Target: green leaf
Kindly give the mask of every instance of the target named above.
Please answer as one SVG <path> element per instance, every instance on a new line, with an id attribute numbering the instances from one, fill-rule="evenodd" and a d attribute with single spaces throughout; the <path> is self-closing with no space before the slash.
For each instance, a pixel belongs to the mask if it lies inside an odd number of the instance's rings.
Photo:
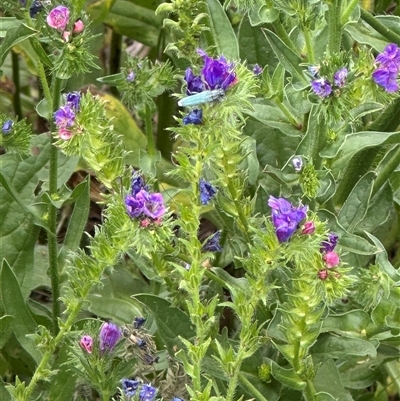
<path id="1" fill-rule="evenodd" d="M 31 356 L 38 364 L 41 360 L 42 356 L 37 347 L 31 339 L 26 336 L 29 334 L 34 334 L 37 328 L 36 324 L 31 315 L 27 307 L 23 297 L 16 277 L 9 264 L 3 260 L 1 274 L 1 295 L 5 312 L 5 313 L 14 317 L 14 319 L 11 323 L 12 328 L 15 335 L 21 345 Z"/>
<path id="2" fill-rule="evenodd" d="M 280 366 L 272 360 L 267 358 L 267 362 L 271 367 L 271 373 L 275 379 L 284 384 L 296 390 L 301 390 L 306 387 L 306 383 L 295 373 L 294 369 L 285 369 Z"/>
<path id="3" fill-rule="evenodd" d="M 360 179 L 347 198 L 338 216 L 338 221 L 341 226 L 345 228 L 348 232 L 353 233 L 357 226 L 364 218 L 368 208 L 370 199 L 372 193 L 373 183 L 376 176 L 375 172 L 369 172 L 362 177 Z"/>
<path id="4" fill-rule="evenodd" d="M 8 53 L 12 48 L 12 47 L 26 39 L 33 36 L 39 32 L 29 27 L 23 23 L 22 23 L 17 26 L 13 26 L 7 30 L 5 37 L 0 46 L 0 67 L 2 66 L 6 57 Z"/>
<path id="5" fill-rule="evenodd" d="M 90 175 L 85 180 L 75 187 L 70 197 L 75 200 L 74 208 L 68 224 L 67 232 L 65 236 L 64 242 L 58 256 L 58 261 L 60 265 L 62 265 L 68 252 L 76 250 L 78 248 L 86 225 L 90 207 Z"/>
<path id="6" fill-rule="evenodd" d="M 17 28 L 21 25 L 22 21 L 14 17 L 0 17 L 0 38 L 5 38 L 6 35 L 9 29 L 13 28 Z"/>
<path id="7" fill-rule="evenodd" d="M 317 392 L 326 392 L 329 394 L 318 394 L 315 401 L 331 400 L 350 401 L 354 401 L 351 395 L 343 386 L 340 375 L 336 366 L 332 359 L 327 359 L 319 368 L 316 375 L 313 380 L 314 387 Z"/>
<path id="8" fill-rule="evenodd" d="M 299 90 L 303 89 L 309 86 L 309 80 L 304 76 L 303 71 L 300 65 L 302 63 L 302 59 L 288 47 L 286 45 L 280 38 L 271 31 L 267 29 L 262 29 L 271 47 L 274 51 L 276 56 L 287 72 L 291 74 L 295 82 L 296 82 L 300 85 L 295 87 Z"/>
<path id="9" fill-rule="evenodd" d="M 0 226 L 2 227 L 0 241 L 2 245 L 2 257 L 6 259 L 16 275 L 21 286 L 21 289 L 24 299 L 31 293 L 31 282 L 33 270 L 34 247 L 39 233 L 39 229 L 31 215 L 21 208 L 13 197 L 6 191 L 4 187 L 0 186 Z M 46 134 L 33 137 L 32 146 L 34 155 L 22 159 L 14 154 L 8 154 L 2 155 L 2 168 L 1 173 L 13 187 L 19 202 L 28 206 L 36 201 L 35 191 L 39 181 L 39 177 L 48 161 L 50 146 L 50 137 Z"/>
<path id="10" fill-rule="evenodd" d="M 158 296 L 147 294 L 137 294 L 134 298 L 145 306 L 151 313 L 157 322 L 158 332 L 168 350 L 169 353 L 172 357 L 176 351 L 176 347 L 183 348 L 183 345 L 179 337 L 182 337 L 187 340 L 193 338 L 195 333 L 191 326 L 190 319 L 184 312 L 177 308 L 171 306 L 170 302 Z"/>
<path id="11" fill-rule="evenodd" d="M 278 10 L 274 8 L 272 4 L 271 5 L 265 4 L 265 1 L 261 0 L 255 0 L 255 4 L 249 12 L 249 18 L 252 26 L 255 26 L 267 23 L 272 23 L 278 18 L 279 14 Z"/>
<path id="12" fill-rule="evenodd" d="M 4 344 L 8 341 L 9 338 L 12 333 L 12 329 L 11 324 L 14 319 L 14 317 L 10 315 L 3 315 L 0 319 L 0 349 L 3 348 Z"/>
<path id="13" fill-rule="evenodd" d="M 0 399 L 3 401 L 12 401 L 12 399 L 10 394 L 7 390 L 5 386 L 5 384 L 2 377 L 0 377 Z"/>
<path id="14" fill-rule="evenodd" d="M 146 7 L 140 6 L 133 0 L 117 0 L 103 22 L 114 29 L 118 33 L 134 39 L 150 47 L 157 47 L 160 29 L 162 28 L 162 17 L 156 16 L 154 11 Z M 104 4 L 107 0 L 100 0 L 88 5 L 87 10 L 92 19 L 99 20 L 103 17 L 104 9 L 108 9 L 108 5 Z"/>
<path id="15" fill-rule="evenodd" d="M 228 59 L 239 60 L 239 49 L 237 39 L 230 22 L 221 4 L 218 0 L 206 0 L 210 22 L 212 32 L 218 54 L 223 55 Z"/>
<path id="16" fill-rule="evenodd" d="M 322 326 L 321 332 L 331 332 L 348 337 L 360 338 L 364 336 L 361 332 L 362 328 L 366 328 L 370 321 L 368 313 L 362 310 L 353 310 L 343 314 L 334 315 L 330 315 L 324 319 Z"/>

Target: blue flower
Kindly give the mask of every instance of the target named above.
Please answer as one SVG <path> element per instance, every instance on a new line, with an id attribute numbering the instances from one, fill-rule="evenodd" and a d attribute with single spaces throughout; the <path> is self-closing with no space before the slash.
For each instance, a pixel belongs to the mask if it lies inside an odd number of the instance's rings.
<path id="1" fill-rule="evenodd" d="M 294 169 L 296 172 L 300 172 L 302 169 L 303 165 L 303 161 L 301 157 L 294 157 L 292 160 L 292 165 Z"/>
<path id="2" fill-rule="evenodd" d="M 397 81 L 397 72 L 394 72 L 383 68 L 379 68 L 373 72 L 372 75 L 373 80 L 380 86 L 381 86 L 388 92 L 396 92 L 399 88 Z"/>
<path id="3" fill-rule="evenodd" d="M 334 81 L 335 85 L 341 88 L 345 85 L 346 79 L 348 74 L 348 70 L 344 67 L 340 69 L 334 74 Z"/>
<path id="4" fill-rule="evenodd" d="M 139 329 L 143 326 L 146 321 L 146 318 L 142 317 L 135 317 L 133 323 L 133 327 L 138 330 Z"/>
<path id="5" fill-rule="evenodd" d="M 184 78 L 187 84 L 187 95 L 191 95 L 195 93 L 199 93 L 205 90 L 206 90 L 203 80 L 201 76 L 194 75 L 193 72 L 190 67 L 186 69 Z"/>
<path id="6" fill-rule="evenodd" d="M 121 380 L 123 392 L 124 392 L 125 396 L 129 397 L 133 397 L 135 395 L 138 388 L 141 383 L 142 382 L 134 380 L 126 379 L 125 378 Z"/>
<path id="7" fill-rule="evenodd" d="M 338 235 L 335 233 L 332 232 L 328 234 L 328 237 L 326 241 L 321 242 L 321 250 L 320 248 L 321 253 L 325 253 L 332 252 L 335 248 L 337 244 L 338 240 Z"/>
<path id="8" fill-rule="evenodd" d="M 3 135 L 7 135 L 11 133 L 14 124 L 13 120 L 9 119 L 5 121 L 2 127 L 2 131 Z"/>
<path id="9" fill-rule="evenodd" d="M 68 93 L 66 96 L 66 103 L 76 111 L 79 111 L 81 95 L 79 92 L 75 91 L 75 92 Z"/>
<path id="10" fill-rule="evenodd" d="M 59 109 L 54 113 L 55 122 L 59 129 L 60 128 L 65 128 L 70 127 L 74 124 L 75 118 L 75 114 L 73 110 L 70 105 L 67 104 Z"/>
<path id="11" fill-rule="evenodd" d="M 397 45 L 392 43 L 393 44 L 388 44 L 385 48 L 383 52 L 378 55 L 375 60 L 376 63 L 380 64 L 380 67 L 384 69 L 389 71 L 398 73 L 400 69 L 400 49 Z"/>
<path id="12" fill-rule="evenodd" d="M 139 191 L 142 190 L 148 191 L 148 188 L 144 181 L 143 177 L 142 176 L 138 174 L 138 172 L 134 170 L 132 173 L 132 179 L 131 190 L 131 194 L 134 196 L 136 196 Z"/>
<path id="13" fill-rule="evenodd" d="M 202 69 L 202 75 L 207 87 L 206 89 L 212 90 L 217 89 L 221 89 L 225 90 L 236 82 L 236 75 L 234 71 L 234 63 L 228 63 L 224 56 L 222 56 L 217 59 L 212 58 L 207 55 L 203 50 L 199 49 L 197 51 L 204 61 L 204 65 Z"/>
<path id="14" fill-rule="evenodd" d="M 217 232 L 212 235 L 212 236 L 208 238 L 207 242 L 203 245 L 203 251 L 216 252 L 222 252 L 222 247 L 220 244 L 221 231 L 217 231 Z"/>
<path id="15" fill-rule="evenodd" d="M 331 94 L 332 90 L 332 88 L 329 82 L 324 78 L 320 78 L 315 80 L 311 82 L 312 89 L 316 95 L 317 95 L 323 98 L 327 97 Z"/>
<path id="16" fill-rule="evenodd" d="M 262 69 L 258 64 L 255 64 L 252 71 L 253 71 L 253 73 L 257 76 L 261 74 L 263 70 Z"/>
<path id="17" fill-rule="evenodd" d="M 154 400 L 156 395 L 157 389 L 148 384 L 143 384 L 140 390 L 139 395 L 139 400 L 142 401 L 152 401 Z"/>
<path id="18" fill-rule="evenodd" d="M 283 198 L 276 198 L 271 195 L 268 201 L 268 205 L 272 208 L 272 222 L 274 226 L 277 237 L 280 243 L 288 241 L 299 226 L 299 225 L 306 217 L 308 206 L 300 207 L 294 207 L 290 202 Z"/>
<path id="19" fill-rule="evenodd" d="M 202 205 L 206 205 L 210 202 L 217 192 L 216 188 L 213 185 L 202 179 L 201 178 L 199 183 L 200 195 L 200 200 Z"/>
<path id="20" fill-rule="evenodd" d="M 126 81 L 130 83 L 134 81 L 136 76 L 136 74 L 133 71 L 129 72 L 129 73 L 126 78 Z"/>
<path id="21" fill-rule="evenodd" d="M 107 350 L 112 350 L 115 346 L 119 340 L 121 336 L 121 332 L 119 328 L 115 325 L 111 323 L 106 322 L 101 326 L 100 333 L 100 350 L 103 352 Z"/>
<path id="22" fill-rule="evenodd" d="M 188 113 L 183 119 L 183 124 L 186 125 L 191 124 L 198 125 L 202 124 L 202 110 L 200 109 L 194 109 Z"/>
<path id="23" fill-rule="evenodd" d="M 125 199 L 125 205 L 128 213 L 130 217 L 135 218 L 137 218 L 142 215 L 144 208 L 144 198 L 136 199 L 136 197 L 132 195 L 127 195 Z"/>

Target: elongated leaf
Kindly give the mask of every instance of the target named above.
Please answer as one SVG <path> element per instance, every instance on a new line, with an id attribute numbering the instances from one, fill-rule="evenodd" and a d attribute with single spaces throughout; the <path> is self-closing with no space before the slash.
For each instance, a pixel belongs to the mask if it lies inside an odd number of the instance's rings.
<path id="1" fill-rule="evenodd" d="M 295 81 L 301 82 L 301 86 L 297 88 L 298 90 L 303 89 L 309 86 L 309 81 L 304 75 L 301 67 L 299 66 L 302 62 L 300 56 L 295 53 L 290 49 L 286 45 L 280 38 L 268 29 L 262 29 L 271 47 L 274 51 L 276 56 L 285 69 L 287 71 L 291 74 Z"/>
<path id="2" fill-rule="evenodd" d="M 138 294 L 134 298 L 140 302 L 146 307 L 147 307 L 156 320 L 158 328 L 158 333 L 163 340 L 171 356 L 174 355 L 176 351 L 176 347 L 180 348 L 184 347 L 182 343 L 179 339 L 180 336 L 186 339 L 194 338 L 195 333 L 191 326 L 189 318 L 184 312 L 177 308 L 171 306 L 171 304 L 166 300 L 160 297 L 148 294 Z"/>
<path id="3" fill-rule="evenodd" d="M 367 312 L 360 310 L 353 310 L 343 314 L 335 315 L 331 315 L 324 319 L 322 326 L 321 332 L 333 332 L 347 337 L 351 337 L 362 338 L 362 334 L 360 331 L 360 327 L 365 327 L 369 324 L 370 318 Z"/>
<path id="4" fill-rule="evenodd" d="M 285 369 L 279 366 L 277 363 L 270 359 L 268 359 L 268 362 L 271 367 L 271 373 L 274 377 L 277 380 L 293 389 L 300 390 L 304 389 L 306 387 L 306 383 L 295 373 L 294 369 Z"/>
<path id="5" fill-rule="evenodd" d="M 0 399 L 3 401 L 12 401 L 10 393 L 7 390 L 5 386 L 5 384 L 1 376 L 0 378 Z"/>
<path id="6" fill-rule="evenodd" d="M 239 49 L 237 39 L 230 22 L 221 4 L 218 0 L 207 0 L 208 16 L 209 14 L 211 29 L 219 55 L 223 55 L 229 59 L 239 60 Z"/>
<path id="7" fill-rule="evenodd" d="M 15 318 L 11 323 L 12 328 L 15 335 L 21 345 L 32 357 L 38 364 L 41 359 L 41 354 L 34 343 L 27 335 L 35 333 L 37 328 L 36 324 L 31 315 L 27 307 L 23 297 L 16 277 L 8 263 L 3 260 L 1 275 L 1 293 L 3 304 L 6 314 L 11 315 Z"/>
<path id="8" fill-rule="evenodd" d="M 376 176 L 374 172 L 370 172 L 361 177 L 346 200 L 338 216 L 338 223 L 345 228 L 348 232 L 352 233 L 365 216 L 369 205 L 369 201 L 372 193 L 373 183 Z"/>
<path id="9" fill-rule="evenodd" d="M 90 179 L 88 178 L 78 185 L 74 190 L 71 197 L 76 198 L 76 201 L 74 207 L 73 212 L 69 221 L 68 227 L 63 246 L 60 251 L 58 257 L 59 263 L 62 264 L 68 252 L 77 249 L 80 243 L 84 229 L 86 225 L 89 213 L 90 201 Z"/>
<path id="10" fill-rule="evenodd" d="M 0 67 L 2 66 L 7 55 L 13 46 L 23 41 L 24 40 L 37 34 L 37 31 L 33 29 L 22 23 L 20 25 L 9 28 L 3 41 L 0 46 Z"/>
<path id="11" fill-rule="evenodd" d="M 14 319 L 14 317 L 10 315 L 5 315 L 0 318 L 0 350 L 8 340 L 10 336 L 12 333 L 11 328 L 11 324 Z"/>
<path id="12" fill-rule="evenodd" d="M 21 25 L 22 21 L 14 17 L 0 17 L 0 38 L 5 38 L 6 35 L 8 30 L 12 28 L 17 28 Z"/>

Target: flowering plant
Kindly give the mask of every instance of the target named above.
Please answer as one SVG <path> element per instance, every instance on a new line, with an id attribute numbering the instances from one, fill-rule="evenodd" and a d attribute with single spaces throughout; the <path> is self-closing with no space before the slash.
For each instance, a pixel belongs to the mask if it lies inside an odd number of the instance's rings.
<path id="1" fill-rule="evenodd" d="M 399 84 L 400 62 L 400 5 L 380 0 L 371 5 L 352 0 L 277 1 L 246 0 L 96 1 L 69 0 L 62 2 L 5 0 L 2 5 L 1 71 L 3 84 L 0 140 L 2 167 L 0 174 L 2 252 L 0 285 L 1 401 L 55 400 L 218 401 L 254 400 L 261 401 L 399 400 L 400 284 L 400 113 Z"/>

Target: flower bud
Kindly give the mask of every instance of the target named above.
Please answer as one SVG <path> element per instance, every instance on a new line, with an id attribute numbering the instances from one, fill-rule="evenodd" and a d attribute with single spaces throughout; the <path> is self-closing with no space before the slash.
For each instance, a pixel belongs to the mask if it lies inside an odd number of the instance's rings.
<path id="1" fill-rule="evenodd" d="M 83 21 L 80 19 L 78 19 L 74 24 L 72 33 L 75 35 L 80 33 L 83 32 L 83 31 L 85 27 Z"/>
<path id="2" fill-rule="evenodd" d="M 324 270 L 320 270 L 318 273 L 318 277 L 322 280 L 326 280 L 328 277 L 328 272 L 325 268 Z"/>
<path id="3" fill-rule="evenodd" d="M 69 40 L 71 33 L 70 31 L 64 31 L 62 34 L 63 41 L 64 40 L 67 44 L 69 41 Z"/>
<path id="4" fill-rule="evenodd" d="M 63 6 L 59 6 L 51 10 L 46 19 L 48 25 L 51 27 L 61 31 L 64 31 L 68 23 L 69 19 L 69 10 L 67 7 Z"/>
<path id="5" fill-rule="evenodd" d="M 65 128 L 60 128 L 58 132 L 59 138 L 65 140 L 69 140 L 71 138 L 72 134 L 72 132 Z"/>
<path id="6" fill-rule="evenodd" d="M 330 251 L 325 254 L 323 258 L 328 268 L 332 268 L 338 265 L 340 261 L 340 259 L 336 252 L 332 251 Z"/>
<path id="7" fill-rule="evenodd" d="M 130 83 L 134 81 L 136 77 L 136 74 L 132 71 L 130 71 L 126 78 L 126 81 Z"/>
<path id="8" fill-rule="evenodd" d="M 112 350 L 120 339 L 121 335 L 120 329 L 115 325 L 111 323 L 106 322 L 101 326 L 100 333 L 100 350 L 103 352 L 107 350 Z"/>
<path id="9" fill-rule="evenodd" d="M 304 223 L 302 232 L 301 233 L 305 235 L 309 235 L 314 233 L 315 231 L 315 225 L 313 221 L 306 221 L 308 222 Z"/>
<path id="10" fill-rule="evenodd" d="M 82 349 L 84 349 L 87 353 L 91 354 L 92 352 L 93 338 L 88 335 L 86 335 L 82 337 L 79 343 Z"/>
<path id="11" fill-rule="evenodd" d="M 300 172 L 302 169 L 303 165 L 303 161 L 301 157 L 294 157 L 292 160 L 292 165 L 294 169 L 296 172 Z"/>
<path id="12" fill-rule="evenodd" d="M 3 135 L 7 135 L 11 133 L 13 126 L 13 120 L 9 119 L 10 120 L 5 121 L 2 127 L 2 131 Z"/>

